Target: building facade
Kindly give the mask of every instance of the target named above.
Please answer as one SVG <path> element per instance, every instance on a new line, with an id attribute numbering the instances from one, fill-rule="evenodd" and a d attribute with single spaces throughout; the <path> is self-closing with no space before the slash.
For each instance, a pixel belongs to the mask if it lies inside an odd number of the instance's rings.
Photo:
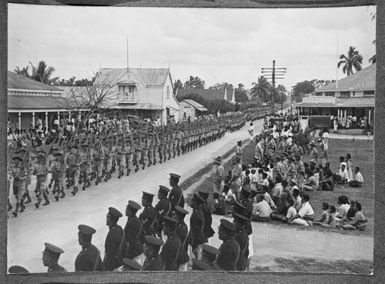
<path id="1" fill-rule="evenodd" d="M 185 100 L 180 101 L 179 105 L 180 109 L 179 114 L 179 120 L 185 120 L 189 119 L 192 121 L 196 119 L 199 116 L 203 114 L 209 110 L 197 102 L 193 100 L 187 99 L 183 99 Z"/>

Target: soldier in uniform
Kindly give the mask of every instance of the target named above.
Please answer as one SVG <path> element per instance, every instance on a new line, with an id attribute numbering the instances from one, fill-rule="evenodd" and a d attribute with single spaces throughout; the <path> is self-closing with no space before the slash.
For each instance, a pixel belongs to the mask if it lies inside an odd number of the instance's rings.
<path id="1" fill-rule="evenodd" d="M 149 140 L 146 138 L 145 138 L 142 149 L 141 158 L 142 156 L 141 162 L 143 171 L 148 165 L 148 161 L 149 162 L 148 158 L 149 152 Z"/>
<path id="2" fill-rule="evenodd" d="M 45 247 L 45 249 L 43 252 L 42 260 L 44 266 L 48 267 L 48 272 L 67 272 L 67 270 L 58 264 L 59 259 L 61 254 L 65 252 L 60 248 L 49 243 L 44 243 Z"/>
<path id="3" fill-rule="evenodd" d="M 157 217 L 156 221 L 157 229 L 156 229 L 158 237 L 162 238 L 163 221 L 163 217 L 168 215 L 171 211 L 171 204 L 168 198 L 167 199 L 168 194 L 170 191 L 167 187 L 160 185 L 159 187 L 158 194 L 158 198 L 159 200 L 155 207 L 155 209 L 157 212 Z"/>
<path id="4" fill-rule="evenodd" d="M 236 228 L 236 240 L 238 243 L 240 248 L 239 257 L 236 267 L 237 271 L 246 271 L 247 267 L 248 253 L 248 245 L 249 241 L 247 232 L 246 227 L 248 219 L 247 217 L 238 213 L 234 212 L 233 211 L 234 222 L 233 222 Z"/>
<path id="5" fill-rule="evenodd" d="M 201 209 L 204 217 L 204 226 L 203 230 L 205 237 L 207 240 L 208 241 L 215 233 L 211 226 L 212 224 L 212 208 L 208 201 L 209 193 L 205 192 L 199 191 L 199 195 L 201 196 L 204 201 L 205 202 L 201 205 Z"/>
<path id="6" fill-rule="evenodd" d="M 219 266 L 216 263 L 217 256 L 219 252 L 220 251 L 216 248 L 207 244 L 203 244 L 205 245 L 202 245 L 202 255 L 201 260 L 210 266 L 212 270 L 221 270 Z"/>
<path id="7" fill-rule="evenodd" d="M 153 206 L 152 205 L 153 200 L 154 196 L 153 194 L 147 192 L 143 192 L 142 199 L 142 206 L 144 207 L 143 212 L 139 215 L 139 219 L 142 223 L 143 224 L 143 228 L 142 243 L 144 243 L 144 240 L 145 236 L 149 235 L 151 236 L 155 235 L 156 231 L 156 226 L 155 221 L 157 217 L 157 212 Z"/>
<path id="8" fill-rule="evenodd" d="M 237 143 L 237 145 L 235 149 L 235 155 L 240 158 L 240 159 L 242 163 L 243 151 L 242 146 L 242 142 L 240 139 Z"/>
<path id="9" fill-rule="evenodd" d="M 167 241 L 165 243 L 162 248 L 161 256 L 163 261 L 165 271 L 179 271 L 179 266 L 177 263 L 180 247 L 181 249 L 181 241 L 179 237 L 175 231 L 178 222 L 179 221 L 172 217 L 166 216 L 163 219 L 164 223 L 163 224 L 163 228 L 164 232 L 167 237 Z"/>
<path id="10" fill-rule="evenodd" d="M 106 218 L 106 225 L 110 228 L 106 238 L 105 245 L 105 255 L 103 260 L 105 271 L 112 271 L 118 267 L 122 265 L 122 250 L 125 238 L 123 228 L 117 224 L 120 217 L 122 217 L 122 213 L 118 210 L 112 207 L 108 207 L 108 212 Z"/>
<path id="11" fill-rule="evenodd" d="M 154 153 L 153 164 L 156 165 L 159 161 L 160 163 L 159 148 L 160 146 L 159 141 L 159 137 L 157 132 L 155 130 L 154 135 L 153 143 Z"/>
<path id="12" fill-rule="evenodd" d="M 105 151 L 101 141 L 99 140 L 97 140 L 95 144 L 95 148 L 92 154 L 92 158 L 94 159 L 96 174 L 96 180 L 95 185 L 97 185 L 102 182 L 103 166 L 103 165 L 105 158 Z"/>
<path id="13" fill-rule="evenodd" d="M 91 185 L 90 180 L 92 171 L 90 162 L 91 160 L 91 153 L 85 140 L 81 145 L 81 148 L 79 152 L 81 162 L 80 169 L 80 179 L 83 184 L 82 189 L 85 190 L 85 188 L 90 186 Z"/>
<path id="14" fill-rule="evenodd" d="M 204 216 L 202 211 L 201 206 L 204 202 L 201 196 L 194 194 L 191 202 L 191 206 L 193 210 L 190 220 L 189 245 L 192 247 L 192 251 L 196 258 L 200 259 L 202 250 L 202 245 L 207 242 L 207 240 L 204 234 Z"/>
<path id="15" fill-rule="evenodd" d="M 173 132 L 169 133 L 168 132 L 167 139 L 167 158 L 169 161 L 172 157 L 173 153 L 173 142 L 174 144 L 173 140 L 174 142 L 172 135 Z"/>
<path id="16" fill-rule="evenodd" d="M 34 207 L 39 208 L 41 202 L 43 197 L 45 201 L 44 206 L 49 204 L 49 202 L 48 198 L 46 194 L 47 187 L 47 183 L 48 167 L 47 162 L 45 157 L 46 153 L 43 151 L 45 150 L 39 149 L 36 158 L 38 158 L 36 162 L 32 164 L 30 171 L 31 174 L 36 175 L 36 189 L 35 189 L 37 200 L 37 204 L 36 202 Z"/>
<path id="17" fill-rule="evenodd" d="M 100 255 L 100 250 L 91 243 L 92 239 L 92 235 L 97 231 L 95 229 L 89 226 L 85 225 L 79 225 L 78 228 L 79 232 L 78 233 L 78 240 L 79 244 L 82 248 L 81 252 L 77 255 L 75 262 L 75 271 L 103 271 L 103 264 Z"/>
<path id="18" fill-rule="evenodd" d="M 67 185 L 68 188 L 70 184 L 73 184 L 73 188 L 72 195 L 76 195 L 78 191 L 79 177 L 80 173 L 80 169 L 81 159 L 79 154 L 77 151 L 77 144 L 72 144 L 71 147 L 70 151 L 65 158 L 66 165 L 68 166 L 69 170 L 69 182 Z"/>
<path id="19" fill-rule="evenodd" d="M 188 228 L 185 222 L 184 221 L 185 216 L 188 214 L 188 211 L 176 204 L 175 209 L 174 218 L 179 221 L 175 230 L 181 241 L 181 247 L 179 251 L 177 262 L 179 266 L 179 271 L 187 271 L 187 267 L 189 259 L 188 252 L 188 243 L 187 239 L 188 235 Z"/>
<path id="20" fill-rule="evenodd" d="M 55 192 L 55 198 L 58 202 L 59 198 L 63 198 L 65 197 L 64 188 L 64 183 L 66 166 L 62 150 L 54 150 L 53 155 L 54 159 L 51 161 L 50 170 L 52 174 L 52 179 L 54 182 L 54 187 L 53 192 Z"/>
<path id="21" fill-rule="evenodd" d="M 152 166 L 154 163 L 154 141 L 151 133 L 150 136 L 148 138 L 148 167 Z"/>
<path id="22" fill-rule="evenodd" d="M 218 231 L 219 239 L 223 241 L 222 245 L 220 246 L 217 261 L 218 266 L 223 270 L 230 271 L 235 271 L 238 261 L 240 253 L 240 246 L 235 238 L 236 228 L 234 224 L 229 221 L 225 219 L 220 219 L 220 225 Z"/>
<path id="23" fill-rule="evenodd" d="M 176 205 L 178 205 L 182 207 L 183 209 L 184 205 L 184 198 L 183 193 L 181 189 L 178 184 L 179 183 L 180 175 L 174 173 L 170 173 L 169 183 L 172 188 L 170 194 L 169 193 L 169 198 L 171 205 L 171 212 L 173 212 L 175 208 Z"/>
<path id="24" fill-rule="evenodd" d="M 23 212 L 25 208 L 24 203 L 25 182 L 27 177 L 27 168 L 26 170 L 23 164 L 23 158 L 18 155 L 17 155 L 12 158 L 14 163 L 14 164 L 11 168 L 11 174 L 13 178 L 13 193 L 16 199 L 16 207 L 14 212 L 13 213 L 14 216 L 17 217 L 20 208 L 20 212 Z"/>
<path id="25" fill-rule="evenodd" d="M 104 149 L 105 157 L 104 163 L 105 175 L 104 181 L 106 182 L 111 178 L 112 160 L 112 154 L 113 156 L 112 149 L 112 143 L 111 139 L 107 138 L 104 145 L 103 144 Z"/>
<path id="26" fill-rule="evenodd" d="M 157 237 L 147 235 L 146 237 L 145 235 L 145 241 L 143 249 L 144 250 L 144 254 L 146 258 L 143 265 L 143 271 L 163 271 L 163 262 L 161 257 L 159 254 L 160 249 L 163 244 L 163 240 L 156 238 Z"/>
<path id="27" fill-rule="evenodd" d="M 132 170 L 134 155 L 134 150 L 132 146 L 132 138 L 133 137 L 130 136 L 126 137 L 126 168 L 127 172 L 126 175 L 129 176 Z"/>
<path id="28" fill-rule="evenodd" d="M 118 175 L 118 179 L 120 179 L 124 174 L 124 170 L 126 166 L 125 156 L 126 152 L 125 146 L 124 139 L 123 137 L 120 137 L 118 141 L 118 144 L 116 148 L 117 162 L 119 172 Z"/>
<path id="29" fill-rule="evenodd" d="M 159 163 L 162 164 L 164 160 L 164 154 L 165 156 L 164 148 L 165 150 L 164 145 L 165 141 L 164 138 L 164 134 L 162 131 L 159 136 L 159 145 L 158 149 L 159 155 Z"/>
<path id="30" fill-rule="evenodd" d="M 124 257 L 131 259 L 135 259 L 138 263 L 142 264 L 142 259 L 141 261 L 143 250 L 142 244 L 140 238 L 142 234 L 143 227 L 142 223 L 136 215 L 137 211 L 142 207 L 134 201 L 130 200 L 127 205 L 126 210 L 126 216 L 128 217 L 127 222 L 124 229 L 125 238 L 124 251 Z"/>
<path id="31" fill-rule="evenodd" d="M 171 136 L 172 150 L 172 158 L 175 158 L 176 157 L 178 144 L 176 129 L 173 129 Z"/>
<path id="32" fill-rule="evenodd" d="M 139 170 L 142 157 L 142 145 L 140 137 L 138 137 L 135 144 L 135 157 L 134 155 L 135 163 L 135 172 L 138 172 Z"/>

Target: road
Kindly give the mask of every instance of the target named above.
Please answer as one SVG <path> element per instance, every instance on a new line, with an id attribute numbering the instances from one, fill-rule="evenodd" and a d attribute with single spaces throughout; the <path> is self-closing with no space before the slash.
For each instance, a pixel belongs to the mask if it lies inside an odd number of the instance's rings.
<path id="1" fill-rule="evenodd" d="M 104 243 L 108 230 L 105 223 L 107 208 L 111 206 L 117 208 L 123 213 L 127 203 L 131 199 L 140 203 L 142 190 L 156 193 L 160 184 L 168 185 L 169 172 L 177 172 L 182 176 L 181 182 L 191 176 L 200 169 L 213 161 L 216 156 L 223 154 L 235 146 L 237 140 L 248 138 L 247 127 L 243 127 L 240 131 L 228 134 L 222 139 L 182 156 L 171 160 L 164 164 L 154 166 L 127 177 L 119 179 L 115 178 L 106 183 L 99 184 L 79 193 L 76 197 L 72 197 L 68 193 L 66 198 L 58 202 L 52 201 L 50 205 L 36 210 L 30 206 L 17 218 L 9 217 L 8 222 L 8 266 L 15 265 L 21 265 L 25 267 L 31 272 L 43 272 L 47 270 L 42 264 L 41 258 L 44 247 L 44 242 L 50 242 L 62 248 L 65 252 L 60 259 L 60 264 L 70 271 L 74 271 L 74 260 L 81 249 L 77 241 L 77 224 L 86 224 L 94 227 L 97 231 L 93 238 L 93 242 L 100 250 L 104 256 Z M 347 260 L 360 259 L 373 260 L 373 238 L 365 236 L 355 236 L 307 230 L 299 230 L 289 227 L 276 226 L 269 224 L 253 223 L 253 241 L 255 252 L 251 267 L 257 266 L 268 266 L 275 257 L 289 258 L 294 257 L 308 257 L 332 260 L 343 259 Z M 213 227 L 216 232 L 222 217 L 213 215 Z M 220 243 L 216 234 L 209 242 L 219 248 Z M 262 125 L 262 121 L 257 121 L 255 125 L 256 133 L 260 132 Z M 126 217 L 119 219 L 119 223 L 123 228 L 126 222 Z M 189 224 L 189 214 L 186 218 L 186 223 Z M 191 212 L 191 208 L 186 204 L 187 209 Z M 155 197 L 154 204 L 158 201 Z"/>

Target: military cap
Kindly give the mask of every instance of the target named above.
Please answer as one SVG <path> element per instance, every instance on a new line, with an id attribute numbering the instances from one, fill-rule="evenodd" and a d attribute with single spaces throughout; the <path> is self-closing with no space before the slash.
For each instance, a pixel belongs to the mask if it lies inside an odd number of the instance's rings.
<path id="1" fill-rule="evenodd" d="M 145 243 L 150 246 L 157 247 L 161 247 L 159 246 L 163 245 L 163 241 L 162 240 L 158 238 L 153 236 L 148 235 L 146 236 L 145 237 Z"/>
<path id="2" fill-rule="evenodd" d="M 159 190 L 160 190 L 168 194 L 170 191 L 170 189 L 165 186 L 161 185 L 159 186 Z"/>
<path id="3" fill-rule="evenodd" d="M 23 161 L 23 158 L 21 156 L 17 155 L 16 155 L 12 157 L 13 160 L 18 159 L 21 161 Z"/>
<path id="4" fill-rule="evenodd" d="M 180 214 L 185 216 L 186 215 L 190 213 L 185 209 L 178 205 L 176 205 L 175 208 L 175 212 L 179 213 Z"/>
<path id="5" fill-rule="evenodd" d="M 163 219 L 164 222 L 171 224 L 177 224 L 179 221 L 176 219 L 172 217 L 168 216 L 164 216 Z"/>
<path id="6" fill-rule="evenodd" d="M 79 233 L 80 233 L 84 235 L 93 235 L 96 231 L 95 229 L 89 226 L 81 224 L 81 225 L 78 226 Z"/>
<path id="7" fill-rule="evenodd" d="M 199 194 L 206 202 L 209 196 L 209 193 L 207 192 L 199 191 Z"/>
<path id="8" fill-rule="evenodd" d="M 45 247 L 45 249 L 53 253 L 60 254 L 64 253 L 64 251 L 60 248 L 56 246 L 49 243 L 44 243 Z"/>
<path id="9" fill-rule="evenodd" d="M 222 157 L 221 156 L 217 156 L 215 159 L 215 162 L 219 164 L 222 162 Z"/>
<path id="10" fill-rule="evenodd" d="M 236 212 L 233 212 L 232 215 L 234 218 L 235 220 L 235 218 L 239 220 L 247 221 L 248 219 L 247 217 L 243 215 Z"/>
<path id="11" fill-rule="evenodd" d="M 21 266 L 16 265 L 14 266 L 9 267 L 8 272 L 8 273 L 13 274 L 24 274 L 29 273 L 29 271 L 23 267 Z"/>
<path id="12" fill-rule="evenodd" d="M 200 270 L 204 271 L 213 270 L 209 265 L 201 260 L 200 260 L 196 258 L 195 258 L 193 259 L 192 260 L 192 264 L 193 262 L 192 266 L 193 270 Z"/>
<path id="13" fill-rule="evenodd" d="M 108 213 L 113 216 L 119 218 L 123 216 L 121 212 L 118 210 L 112 207 L 109 207 L 108 209 Z"/>
<path id="14" fill-rule="evenodd" d="M 218 249 L 212 246 L 207 244 L 203 244 L 202 247 L 202 251 L 210 255 L 216 255 L 214 256 L 218 255 L 219 251 Z"/>
<path id="15" fill-rule="evenodd" d="M 144 199 L 148 199 L 152 200 L 154 198 L 154 194 L 143 191 L 142 199 L 143 198 Z"/>
<path id="16" fill-rule="evenodd" d="M 137 203 L 131 200 L 129 200 L 128 203 L 128 205 L 126 205 L 132 209 L 136 210 L 137 212 L 140 208 L 141 210 L 141 206 Z"/>
<path id="17" fill-rule="evenodd" d="M 143 268 L 138 262 L 132 259 L 124 258 L 123 259 L 123 265 L 130 270 L 139 271 Z"/>
<path id="18" fill-rule="evenodd" d="M 180 179 L 181 176 L 175 173 L 170 173 L 170 176 L 177 179 Z"/>
<path id="19" fill-rule="evenodd" d="M 205 202 L 205 201 L 199 194 L 195 193 L 193 196 L 193 200 L 196 200 L 199 204 L 200 202 L 200 204 Z"/>

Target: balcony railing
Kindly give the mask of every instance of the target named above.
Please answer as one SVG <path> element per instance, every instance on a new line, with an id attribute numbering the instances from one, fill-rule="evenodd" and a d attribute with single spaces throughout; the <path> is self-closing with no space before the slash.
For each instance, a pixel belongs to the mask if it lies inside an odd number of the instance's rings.
<path id="1" fill-rule="evenodd" d="M 126 93 L 121 93 L 120 95 L 121 99 L 121 103 L 138 103 L 139 101 L 139 97 L 137 93 L 130 93 L 124 92 Z"/>

